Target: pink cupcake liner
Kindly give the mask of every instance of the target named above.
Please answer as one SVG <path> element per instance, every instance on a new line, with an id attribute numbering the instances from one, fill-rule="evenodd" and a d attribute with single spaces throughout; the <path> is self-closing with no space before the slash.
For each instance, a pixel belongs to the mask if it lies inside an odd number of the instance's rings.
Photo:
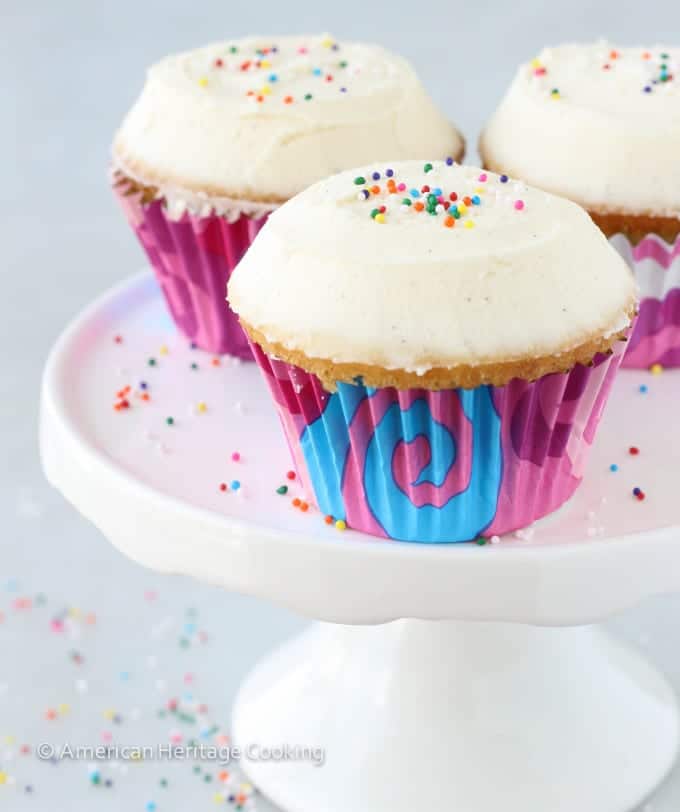
<path id="1" fill-rule="evenodd" d="M 622 365 L 628 368 L 647 368 L 653 364 L 658 363 L 666 367 L 680 367 L 680 236 L 671 246 L 656 234 L 649 234 L 634 246 L 622 233 L 610 237 L 610 242 L 631 266 L 640 290 L 641 301 L 639 314 Z"/>
<path id="2" fill-rule="evenodd" d="M 611 355 L 598 355 L 590 366 L 577 365 L 570 373 L 549 375 L 531 383 L 517 379 L 502 387 L 484 386 L 472 390 L 374 389 L 357 384 L 338 384 L 336 393 L 325 392 L 317 376 L 271 357 L 254 344 L 253 351 L 274 399 L 306 498 L 326 514 L 346 521 L 348 526 L 379 537 L 426 543 L 456 542 L 503 534 L 524 527 L 561 506 L 573 493 L 583 477 L 585 462 L 624 350 L 622 341 Z"/>
<path id="3" fill-rule="evenodd" d="M 229 354 L 245 360 L 253 360 L 247 339 L 240 326 L 237 317 L 226 302 L 227 283 L 231 273 L 268 217 L 255 219 L 242 215 L 233 223 L 218 215 L 196 216 L 186 212 L 178 219 L 171 219 L 162 200 L 143 203 L 141 194 L 126 192 L 125 186 L 116 185 L 114 191 L 155 272 L 175 324 L 184 335 L 202 349 L 217 354 Z"/>

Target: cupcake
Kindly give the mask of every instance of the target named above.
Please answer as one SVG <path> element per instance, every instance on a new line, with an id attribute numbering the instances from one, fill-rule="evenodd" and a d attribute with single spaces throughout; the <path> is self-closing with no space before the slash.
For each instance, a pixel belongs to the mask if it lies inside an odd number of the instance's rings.
<path id="1" fill-rule="evenodd" d="M 323 513 L 354 528 L 380 537 L 419 542 L 454 542 L 502 534 L 527 525 L 560 506 L 577 488 L 636 308 L 635 286 L 629 269 L 580 206 L 500 176 L 447 161 L 409 161 L 367 166 L 317 183 L 278 209 L 269 219 L 229 281 L 228 298 L 250 340 L 278 410 L 305 494 Z"/>
<path id="2" fill-rule="evenodd" d="M 511 87 L 482 134 L 479 149 L 486 167 L 518 177 L 527 182 L 580 203 L 632 267 L 641 292 L 640 313 L 622 365 L 639 369 L 655 364 L 680 367 L 680 121 L 680 50 L 661 46 L 622 48 L 601 42 L 596 44 L 568 45 L 546 49 L 537 58 L 519 68 Z"/>
<path id="3" fill-rule="evenodd" d="M 150 68 L 142 94 L 126 117 L 114 140 L 112 175 L 114 189 L 156 273 L 175 322 L 184 335 L 205 350 L 247 358 L 252 356 L 234 313 L 224 308 L 224 288 L 228 277 L 273 209 L 311 184 L 337 171 L 390 154 L 403 160 L 426 154 L 461 157 L 465 147 L 461 136 L 433 104 L 408 61 L 373 44 L 339 43 L 329 36 L 295 36 L 275 39 L 249 38 L 217 44 L 165 58 Z"/>

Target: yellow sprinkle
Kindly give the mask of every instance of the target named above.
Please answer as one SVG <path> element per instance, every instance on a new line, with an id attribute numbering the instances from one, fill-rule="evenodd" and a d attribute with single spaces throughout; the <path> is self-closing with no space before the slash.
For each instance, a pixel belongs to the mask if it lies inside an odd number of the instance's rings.
<path id="1" fill-rule="evenodd" d="M 216 793 L 213 797 L 213 801 L 216 803 L 222 803 L 224 800 L 224 796 L 220 793 Z"/>
<path id="2" fill-rule="evenodd" d="M 332 47 L 334 43 L 333 39 L 329 37 L 325 37 L 322 41 L 322 46 L 328 48 Z"/>
<path id="3" fill-rule="evenodd" d="M 115 711 L 108 709 L 103 712 L 104 719 L 105 717 L 108 721 L 113 719 L 115 715 Z"/>
<path id="4" fill-rule="evenodd" d="M 379 223 L 385 223 L 385 217 L 383 213 L 379 213 L 375 216 L 374 220 Z"/>
<path id="5" fill-rule="evenodd" d="M 475 223 L 471 220 L 468 220 L 464 222 L 464 227 L 468 229 L 474 228 Z"/>
<path id="6" fill-rule="evenodd" d="M 486 190 L 483 187 L 479 187 L 475 189 L 475 193 L 478 194 L 484 194 Z"/>
<path id="7" fill-rule="evenodd" d="M 347 526 L 345 521 L 343 520 L 336 520 L 335 525 L 336 529 L 343 531 L 345 530 Z"/>
<path id="8" fill-rule="evenodd" d="M 1 785 L 5 784 L 8 776 L 5 772 L 0 771 L 0 785 Z"/>
<path id="9" fill-rule="evenodd" d="M 67 704 L 63 703 L 59 705 L 58 706 L 57 711 L 58 709 L 59 714 L 64 715 L 68 714 L 70 710 L 70 706 Z"/>
<path id="10" fill-rule="evenodd" d="M 15 740 L 14 736 L 8 735 L 5 738 L 5 742 L 8 746 L 9 745 L 13 744 Z"/>
<path id="11" fill-rule="evenodd" d="M 169 351 L 168 352 L 168 348 L 166 345 L 162 345 L 159 351 L 159 354 L 163 355 L 167 355 Z"/>
<path id="12" fill-rule="evenodd" d="M 264 59 L 260 61 L 260 67 L 267 68 L 271 67 L 271 62 L 268 60 Z"/>
<path id="13" fill-rule="evenodd" d="M 202 401 L 197 404 L 196 408 L 198 413 L 204 413 L 207 411 L 207 407 L 206 403 Z"/>
<path id="14" fill-rule="evenodd" d="M 209 82 L 208 78 L 204 77 L 203 77 L 198 80 L 198 82 L 199 86 L 203 87 L 207 87 L 207 86 Z"/>
<path id="15" fill-rule="evenodd" d="M 650 372 L 654 375 L 658 375 L 662 373 L 664 368 L 663 367 L 660 363 L 654 363 L 650 368 Z"/>
<path id="16" fill-rule="evenodd" d="M 261 91 L 262 96 L 263 95 L 270 95 L 272 91 L 270 86 L 264 86 Z"/>
<path id="17" fill-rule="evenodd" d="M 540 59 L 536 58 L 535 58 L 531 60 L 531 67 L 536 68 L 537 68 L 541 67 L 541 63 Z"/>
<path id="18" fill-rule="evenodd" d="M 247 794 L 253 791 L 253 786 L 249 783 L 245 782 L 241 784 L 240 789 L 242 793 Z"/>
<path id="19" fill-rule="evenodd" d="M 468 209 L 467 205 L 465 203 L 461 203 L 457 205 L 458 211 L 461 215 L 462 215 L 466 213 Z"/>

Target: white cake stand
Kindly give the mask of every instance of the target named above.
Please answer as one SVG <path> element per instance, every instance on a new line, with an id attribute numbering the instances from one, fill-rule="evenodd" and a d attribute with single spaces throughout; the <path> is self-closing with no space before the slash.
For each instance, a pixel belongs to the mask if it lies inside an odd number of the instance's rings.
<path id="1" fill-rule="evenodd" d="M 44 376 L 41 435 L 43 463 L 49 480 L 125 554 L 156 571 L 188 574 L 232 590 L 268 598 L 322 622 L 273 654 L 247 679 L 236 704 L 233 732 L 245 752 L 243 766 L 262 792 L 288 812 L 411 812 L 415 809 L 478 812 L 626 812 L 642 801 L 670 770 L 678 748 L 678 712 L 666 681 L 635 653 L 588 626 L 651 595 L 680 588 L 680 433 L 676 430 L 680 375 L 625 372 L 620 376 L 582 488 L 565 508 L 533 529 L 533 537 L 503 539 L 498 545 L 424 545 L 387 542 L 328 527 L 312 508 L 305 513 L 291 506 L 297 485 L 286 478 L 290 460 L 257 369 L 190 349 L 170 325 L 154 280 L 146 273 L 104 295 L 69 326 L 51 353 Z M 129 408 L 114 409 L 118 391 L 129 385 Z M 326 751 L 322 768 L 309 762 L 315 746 Z M 632 497 L 635 485 L 647 493 L 644 502 Z M 275 493 L 281 484 L 290 486 L 287 495 Z"/>

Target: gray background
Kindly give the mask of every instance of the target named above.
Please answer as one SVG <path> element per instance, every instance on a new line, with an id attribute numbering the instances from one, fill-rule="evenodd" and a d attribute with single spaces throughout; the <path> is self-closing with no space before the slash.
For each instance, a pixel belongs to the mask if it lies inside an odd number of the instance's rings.
<path id="1" fill-rule="evenodd" d="M 273 606 L 221 592 L 185 579 L 156 577 L 124 559 L 44 483 L 37 456 L 36 435 L 40 370 L 51 344 L 70 317 L 95 295 L 142 265 L 142 254 L 114 205 L 105 178 L 111 134 L 142 85 L 145 65 L 168 52 L 239 35 L 329 31 L 340 39 L 375 40 L 404 54 L 415 64 L 431 94 L 466 134 L 471 158 L 480 126 L 498 101 L 518 62 L 529 58 L 545 44 L 604 36 L 620 44 L 651 44 L 679 37 L 680 9 L 676 0 L 647 3 L 605 0 L 601 2 L 532 0 L 453 2 L 271 2 L 118 0 L 114 3 L 0 0 L 0 244 L 1 252 L 0 341 L 2 363 L 0 409 L 1 464 L 0 469 L 0 610 L 8 615 L 0 627 L 0 766 L 13 757 L 8 735 L 37 742 L 46 730 L 41 710 L 51 702 L 71 702 L 84 735 L 96 735 L 101 708 L 116 703 L 136 704 L 142 712 L 135 737 L 153 736 L 150 691 L 163 689 L 139 678 L 134 699 L 121 695 L 119 672 L 131 663 L 148 670 L 148 652 L 158 657 L 165 682 L 179 681 L 188 664 L 180 662 L 175 632 L 187 607 L 198 608 L 212 642 L 187 656 L 217 714 L 225 723 L 236 685 L 257 657 L 276 641 L 301 627 L 302 621 Z M 83 766 L 51 768 L 15 760 L 6 767 L 17 776 L 18 787 L 0 786 L 0 809 L 142 809 L 157 791 L 146 773 L 124 778 L 108 795 L 89 786 Z M 612 622 L 615 629 L 644 648 L 680 689 L 680 656 L 677 650 L 680 597 L 654 599 Z M 73 676 L 66 669 L 66 646 L 56 647 L 46 628 L 50 611 L 69 605 L 94 609 L 101 620 L 95 637 L 76 644 L 88 647 L 92 683 L 87 701 L 73 697 Z M 177 780 L 177 789 L 158 800 L 158 809 L 179 809 L 190 798 L 210 804 L 210 796 Z M 680 803 L 680 772 L 652 801 L 655 812 L 677 810 Z M 46 593 L 48 606 L 24 617 L 10 608 L 16 595 Z M 34 782 L 37 791 L 28 799 L 19 785 Z M 151 607 L 143 595 L 150 589 L 160 594 Z M 154 636 L 160 624 L 172 631 Z"/>

